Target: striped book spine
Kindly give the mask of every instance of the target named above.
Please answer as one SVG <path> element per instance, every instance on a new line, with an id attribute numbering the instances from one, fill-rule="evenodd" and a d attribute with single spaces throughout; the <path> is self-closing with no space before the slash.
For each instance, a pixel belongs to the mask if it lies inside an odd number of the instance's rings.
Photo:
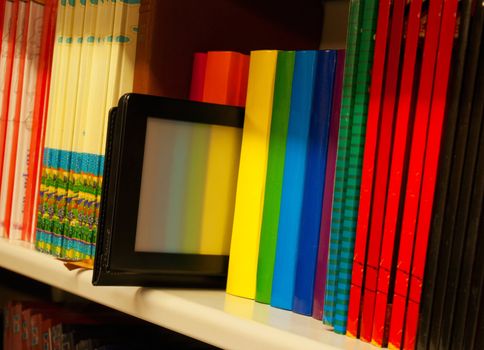
<path id="1" fill-rule="evenodd" d="M 366 132 L 366 124 L 368 107 L 369 91 L 373 58 L 378 2 L 369 0 L 364 2 L 361 36 L 357 64 L 357 71 L 355 99 L 350 118 L 351 128 L 350 144 L 344 195 L 345 200 L 341 239 L 340 240 L 341 247 L 339 257 L 339 262 L 334 323 L 334 331 L 342 334 L 346 333 L 346 326 L 353 261 L 354 245 L 358 212 L 361 172 Z"/>
<path id="2" fill-rule="evenodd" d="M 345 182 L 347 171 L 346 164 L 348 160 L 349 146 L 351 126 L 350 118 L 355 97 L 356 87 L 356 67 L 360 38 L 359 34 L 363 10 L 362 5 L 359 0 L 352 0 L 350 3 L 348 25 L 346 56 L 344 72 L 339 134 L 338 144 L 332 213 L 331 226 L 326 286 L 323 315 L 323 323 L 331 326 L 333 325 L 336 299 L 336 293 L 341 231 L 342 231 L 343 217 Z"/>

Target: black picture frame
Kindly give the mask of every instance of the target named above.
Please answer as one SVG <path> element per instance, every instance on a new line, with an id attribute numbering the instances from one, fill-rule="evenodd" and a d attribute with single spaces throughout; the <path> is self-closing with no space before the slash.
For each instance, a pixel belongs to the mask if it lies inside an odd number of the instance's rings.
<path id="1" fill-rule="evenodd" d="M 141 252 L 135 251 L 135 243 L 143 164 L 145 141 L 148 117 L 242 128 L 244 119 L 244 108 L 228 106 L 131 93 L 121 96 L 117 107 L 111 109 L 109 116 L 99 222 L 96 243 L 96 253 L 94 265 L 93 285 L 123 285 L 225 288 L 228 264 L 228 255 L 213 255 Z"/>

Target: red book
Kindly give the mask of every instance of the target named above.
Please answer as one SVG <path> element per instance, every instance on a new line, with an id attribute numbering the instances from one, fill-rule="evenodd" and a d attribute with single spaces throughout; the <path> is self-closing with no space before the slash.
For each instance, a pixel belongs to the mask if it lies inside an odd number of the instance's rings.
<path id="1" fill-rule="evenodd" d="M 428 133 L 420 201 L 413 256 L 407 310 L 405 321 L 403 349 L 414 349 L 417 330 L 419 310 L 428 241 L 432 212 L 439 158 L 449 79 L 450 68 L 456 23 L 458 0 L 446 0 L 444 4 L 436 69 L 429 126 Z"/>
<path id="2" fill-rule="evenodd" d="M 207 59 L 207 53 L 195 53 L 193 61 L 192 74 L 189 99 L 195 101 L 203 101 L 203 89 L 205 80 L 205 76 Z"/>
<path id="3" fill-rule="evenodd" d="M 249 56 L 240 53 L 227 51 L 214 51 L 207 53 L 206 68 L 203 91 L 203 101 L 206 102 L 245 107 L 245 102 L 247 86 L 249 62 Z"/>
<path id="4" fill-rule="evenodd" d="M 53 0 L 47 0 L 45 6 L 42 30 L 42 36 L 39 61 L 38 75 L 36 85 L 36 93 L 35 98 L 31 140 L 30 145 L 30 157 L 26 187 L 22 239 L 26 241 L 34 241 L 34 228 L 36 213 L 38 190 L 42 160 L 43 140 L 44 140 L 48 101 L 49 97 L 53 50 L 57 8 L 57 1 Z"/>
<path id="5" fill-rule="evenodd" d="M 3 176 L 9 176 L 5 188 L 3 184 L 4 179 L 2 178 L 1 191 L 6 190 L 6 206 L 4 216 L 4 226 L 7 236 L 10 236 L 10 228 L 13 192 L 15 180 L 15 168 L 17 156 L 17 150 L 20 121 L 20 116 L 22 105 L 22 98 L 24 86 L 25 65 L 27 48 L 28 27 L 30 11 L 30 0 L 19 4 L 25 8 L 19 10 L 19 15 L 23 17 L 18 19 L 23 21 L 18 23 L 17 26 L 22 25 L 23 29 L 17 28 L 17 37 L 19 41 L 15 45 L 21 45 L 20 50 L 20 56 L 18 59 L 18 66 L 14 63 L 14 69 L 18 69 L 18 82 L 16 87 L 12 86 L 11 88 L 15 89 L 16 96 L 15 101 L 15 106 L 8 106 L 14 108 L 12 117 L 9 112 L 8 118 L 5 143 L 4 149 L 6 153 L 4 157 L 3 171 L 8 170 L 8 174 L 3 173 Z M 13 103 L 12 98 L 9 103 Z M 20 203 L 15 203 L 19 205 Z"/>
<path id="6" fill-rule="evenodd" d="M 389 344 L 395 348 L 400 348 L 402 341 L 404 319 L 405 315 L 410 271 L 411 266 L 416 224 L 418 216 L 418 212 L 423 169 L 431 104 L 432 91 L 433 87 L 442 15 L 443 0 L 436 0 L 430 2 L 421 74 L 420 80 L 411 147 L 403 215 L 395 281 L 395 286 L 389 335 Z"/>
<path id="7" fill-rule="evenodd" d="M 0 52 L 1 52 L 3 33 L 3 29 L 4 21 L 6 16 L 5 9 L 6 4 L 6 0 L 0 0 Z"/>
<path id="8" fill-rule="evenodd" d="M 3 91 L 3 96 L 0 96 L 1 100 L 0 117 L 0 185 L 2 180 L 3 175 L 2 166 L 3 168 L 5 140 L 7 125 L 9 105 L 11 88 L 15 44 L 16 38 L 17 22 L 18 14 L 19 0 L 14 0 L 11 6 L 10 24 L 8 28 L 7 54 L 5 68 L 5 76 Z"/>
<path id="9" fill-rule="evenodd" d="M 41 332 L 42 324 L 42 315 L 41 313 L 37 311 L 36 313 L 32 313 L 30 320 L 30 346 L 31 350 L 39 350 L 43 349 L 41 346 L 42 336 Z"/>
<path id="10" fill-rule="evenodd" d="M 397 82 L 398 84 L 402 47 L 402 36 L 404 24 L 406 0 L 396 0 L 393 5 L 392 20 L 384 86 L 383 105 L 381 114 L 380 129 L 376 161 L 376 172 L 374 177 L 373 196 L 371 207 L 371 216 L 367 256 L 362 309 L 360 338 L 368 342 L 372 340 L 373 320 L 377 281 L 378 269 L 380 257 L 387 192 L 388 178 L 390 163 L 390 156 L 393 143 L 394 123 L 396 116 Z"/>
<path id="11" fill-rule="evenodd" d="M 368 230 L 370 214 L 376 151 L 379 132 L 381 104 L 388 38 L 388 30 L 390 19 L 390 15 L 391 1 L 385 0 L 379 2 L 379 7 L 377 27 L 375 36 L 374 61 L 371 80 L 365 146 L 363 162 L 360 195 L 356 233 L 350 294 L 350 298 L 348 307 L 347 330 L 347 335 L 354 337 L 359 337 L 359 326 L 361 299 L 363 288 L 364 271 L 366 255 Z"/>
<path id="12" fill-rule="evenodd" d="M 419 74 L 415 70 L 417 59 L 417 52 L 421 30 L 421 18 L 422 0 L 413 0 L 410 5 L 407 28 L 402 74 L 398 104 L 398 110 L 395 125 L 395 133 L 393 142 L 392 157 L 387 195 L 382 244 L 378 272 L 377 289 L 373 319 L 372 343 L 382 347 L 386 341 L 385 325 L 387 317 L 388 290 L 390 286 L 390 282 L 394 244 L 399 212 L 405 162 L 411 129 L 411 111 L 414 104 L 414 73 Z"/>

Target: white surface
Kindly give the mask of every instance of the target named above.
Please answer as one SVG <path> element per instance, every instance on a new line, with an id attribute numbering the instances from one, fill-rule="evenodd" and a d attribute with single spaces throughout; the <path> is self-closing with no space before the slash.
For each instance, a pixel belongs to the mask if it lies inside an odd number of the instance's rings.
<path id="1" fill-rule="evenodd" d="M 0 239 L 0 266 L 99 303 L 189 336 L 225 349 L 305 349 L 350 349 L 355 350 L 378 349 L 371 345 L 325 330 L 321 322 L 308 317 L 281 310 L 249 300 L 228 295 L 223 291 L 163 289 L 132 287 L 95 287 L 91 285 L 92 271 L 85 270 L 68 271 L 61 262 L 50 256 L 35 251 L 24 243 L 10 243 L 4 239 Z M 0 280 L 1 285 L 9 282 Z"/>

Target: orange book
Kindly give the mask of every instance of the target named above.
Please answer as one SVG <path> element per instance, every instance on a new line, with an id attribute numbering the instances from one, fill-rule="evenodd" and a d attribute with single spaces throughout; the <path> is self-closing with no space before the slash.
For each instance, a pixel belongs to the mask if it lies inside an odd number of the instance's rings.
<path id="1" fill-rule="evenodd" d="M 211 131 L 212 134 L 207 148 L 207 171 L 205 179 L 205 189 L 203 211 L 201 221 L 200 254 L 228 254 L 230 247 L 230 239 L 235 201 L 236 182 L 238 170 L 238 166 L 222 165 L 221 159 L 234 160 L 237 165 L 240 154 L 241 136 L 240 130 L 219 126 L 214 126 Z M 238 106 L 244 106 L 247 88 L 249 61 L 249 56 L 234 52 L 208 52 L 205 73 L 205 81 L 203 91 L 203 101 L 213 103 Z M 221 197 L 229 200 L 227 202 L 221 201 Z"/>

